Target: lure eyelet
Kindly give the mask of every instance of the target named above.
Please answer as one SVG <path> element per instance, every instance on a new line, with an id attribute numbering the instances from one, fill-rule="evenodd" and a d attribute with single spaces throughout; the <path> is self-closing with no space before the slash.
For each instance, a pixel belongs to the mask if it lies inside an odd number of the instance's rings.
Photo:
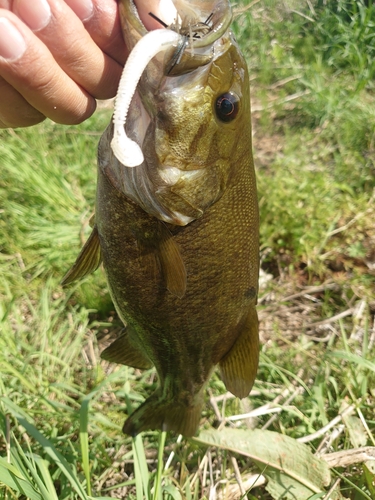
<path id="1" fill-rule="evenodd" d="M 230 122 L 235 119 L 238 113 L 240 100 L 236 94 L 227 92 L 221 95 L 216 99 L 215 106 L 215 110 L 217 118 L 221 121 L 226 123 Z"/>

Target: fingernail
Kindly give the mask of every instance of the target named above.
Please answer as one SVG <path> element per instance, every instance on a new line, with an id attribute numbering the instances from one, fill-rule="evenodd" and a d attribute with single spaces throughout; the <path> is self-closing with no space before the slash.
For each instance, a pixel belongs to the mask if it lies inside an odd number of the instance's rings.
<path id="1" fill-rule="evenodd" d="M 46 0 L 33 0 L 32 2 L 29 0 L 15 0 L 14 5 L 14 10 L 25 23 L 34 31 L 38 31 L 46 27 L 50 21 L 51 17 L 51 10 L 49 5 Z"/>
<path id="2" fill-rule="evenodd" d="M 27 47 L 24 39 L 21 34 L 13 24 L 6 18 L 0 18 L 0 56 L 9 61 L 14 61 L 20 58 L 24 53 Z"/>
<path id="3" fill-rule="evenodd" d="M 94 10 L 93 4 L 91 0 L 65 0 L 65 1 L 68 5 L 74 12 L 83 22 L 88 20 L 93 14 Z"/>

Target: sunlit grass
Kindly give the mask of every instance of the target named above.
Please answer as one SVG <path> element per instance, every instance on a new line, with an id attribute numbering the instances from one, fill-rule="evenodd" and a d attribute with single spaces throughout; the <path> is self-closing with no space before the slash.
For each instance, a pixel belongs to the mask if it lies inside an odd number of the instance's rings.
<path id="1" fill-rule="evenodd" d="M 263 268 L 271 276 L 260 292 L 262 351 L 258 377 L 251 398 L 240 401 L 225 394 L 225 386 L 215 372 L 209 383 L 201 430 L 216 428 L 267 429 L 295 439 L 309 439 L 306 446 L 313 452 L 321 448 L 327 453 L 375 445 L 374 282 L 375 257 L 374 200 L 374 141 L 375 119 L 370 65 L 367 72 L 356 72 L 356 68 L 365 68 L 372 49 L 372 38 L 365 54 L 361 53 L 374 13 L 364 10 L 361 2 L 348 1 L 325 5 L 314 2 L 315 16 L 307 4 L 263 0 L 237 18 L 236 33 L 249 61 L 253 94 L 255 152 L 261 212 L 261 253 Z M 204 446 L 191 440 L 177 441 L 177 436 L 149 432 L 133 440 L 120 432 L 129 409 L 138 406 L 157 386 L 153 370 L 144 372 L 100 362 L 101 341 L 121 326 L 114 312 L 101 269 L 73 289 L 62 290 L 59 283 L 89 233 L 95 195 L 97 142 L 110 118 L 109 111 L 101 111 L 79 127 L 63 127 L 47 122 L 31 129 L 0 132 L 0 424 L 0 499 L 90 498 L 171 499 L 236 498 L 244 497 L 235 479 L 236 463 L 247 490 L 257 476 L 268 473 L 237 452 Z M 332 482 L 340 476 L 343 497 L 359 500 L 375 496 L 371 461 L 332 470 Z M 349 407 L 350 413 L 319 437 L 313 436 Z M 270 500 L 264 482 L 246 497 Z M 330 32 L 336 35 L 327 52 Z"/>

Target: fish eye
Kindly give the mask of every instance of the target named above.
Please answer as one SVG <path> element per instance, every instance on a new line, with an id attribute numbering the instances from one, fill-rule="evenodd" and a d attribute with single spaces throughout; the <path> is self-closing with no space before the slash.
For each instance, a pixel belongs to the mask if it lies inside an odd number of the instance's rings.
<path id="1" fill-rule="evenodd" d="M 232 93 L 225 93 L 221 95 L 216 99 L 215 108 L 216 114 L 219 120 L 225 122 L 229 122 L 233 120 L 237 116 L 239 109 L 239 98 L 236 94 Z"/>

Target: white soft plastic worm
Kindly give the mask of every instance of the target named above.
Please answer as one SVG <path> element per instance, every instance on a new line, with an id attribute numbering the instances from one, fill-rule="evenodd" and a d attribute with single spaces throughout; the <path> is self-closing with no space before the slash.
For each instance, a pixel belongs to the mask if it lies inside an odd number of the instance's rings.
<path id="1" fill-rule="evenodd" d="M 135 167 L 143 163 L 144 157 L 141 149 L 138 144 L 127 136 L 125 130 L 125 125 L 130 104 L 136 89 L 138 82 L 142 75 L 147 65 L 154 56 L 163 50 L 171 46 L 177 46 L 182 37 L 177 33 L 168 29 L 157 29 L 150 32 L 140 39 L 133 49 L 128 58 L 121 77 L 115 102 L 115 108 L 113 117 L 114 129 L 114 134 L 111 143 L 112 150 L 117 159 L 126 167 Z"/>

